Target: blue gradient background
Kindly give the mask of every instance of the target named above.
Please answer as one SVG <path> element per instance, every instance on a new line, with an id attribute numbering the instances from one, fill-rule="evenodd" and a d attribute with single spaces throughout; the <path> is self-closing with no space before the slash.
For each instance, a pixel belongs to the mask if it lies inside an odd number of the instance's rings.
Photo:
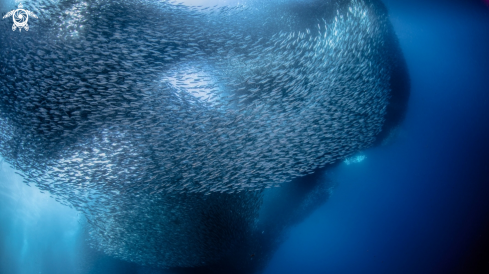
<path id="1" fill-rule="evenodd" d="M 302 223 L 291 228 L 286 241 L 277 251 L 265 270 L 264 274 L 383 273 L 489 273 L 489 8 L 485 1 L 420 1 L 384 0 L 408 65 L 412 88 L 407 115 L 394 144 L 365 151 L 367 158 L 364 162 L 348 166 L 343 164 L 333 171 L 332 177 L 338 184 L 330 200 Z M 87 248 L 83 241 L 83 232 L 78 224 L 80 220 L 75 211 L 60 206 L 48 196 L 22 184 L 20 179 L 4 163 L 0 175 L 0 274 L 113 273 L 158 273 L 162 272 L 111 259 Z"/>
<path id="2" fill-rule="evenodd" d="M 367 150 L 367 160 L 357 165 L 341 166 L 335 175 L 339 185 L 330 200 L 304 222 L 291 230 L 289 239 L 277 252 L 266 270 L 266 274 L 323 273 L 489 273 L 488 233 L 489 209 L 489 8 L 481 1 L 405 1 L 383 0 L 389 10 L 391 21 L 397 34 L 408 65 L 412 88 L 408 111 L 398 138 L 393 145 Z"/>

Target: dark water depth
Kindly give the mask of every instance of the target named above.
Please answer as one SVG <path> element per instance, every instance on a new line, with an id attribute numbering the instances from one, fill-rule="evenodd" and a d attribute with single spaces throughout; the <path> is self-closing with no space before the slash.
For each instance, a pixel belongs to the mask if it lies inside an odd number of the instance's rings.
<path id="1" fill-rule="evenodd" d="M 489 273 L 489 1 L 407 1 L 383 0 L 406 61 L 410 82 L 410 92 L 407 110 L 389 142 L 358 152 L 359 163 L 340 162 L 305 178 L 294 179 L 301 185 L 284 185 L 281 191 L 264 197 L 264 210 L 259 213 L 269 221 L 257 220 L 252 242 L 248 245 L 262 248 L 256 252 L 240 245 L 246 241 L 237 241 L 239 248 L 231 247 L 236 253 L 210 249 L 220 260 L 212 261 L 212 253 L 202 251 L 215 265 L 194 268 L 180 267 L 165 270 L 120 260 L 91 247 L 88 225 L 85 217 L 74 209 L 61 205 L 47 193 L 25 185 L 21 177 L 5 162 L 0 162 L 0 274 L 105 274 L 252 273 L 257 270 L 264 274 L 338 274 L 373 273 L 377 274 L 448 273 Z M 314 1 L 294 1 L 294 5 L 308 10 Z M 235 220 L 228 216 L 208 215 L 217 220 Z M 0 6 L 2 12 L 13 5 L 3 1 Z M 218 199 L 215 203 L 234 206 L 232 202 Z M 177 228 L 181 220 L 170 220 Z M 245 265 L 237 270 L 234 265 Z M 210 235 L 218 239 L 223 235 Z M 254 265 L 258 260 L 260 267 Z"/>

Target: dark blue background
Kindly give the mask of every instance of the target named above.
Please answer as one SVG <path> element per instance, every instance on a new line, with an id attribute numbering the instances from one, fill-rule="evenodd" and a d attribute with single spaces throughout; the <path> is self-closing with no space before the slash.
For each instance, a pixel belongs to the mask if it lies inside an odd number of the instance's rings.
<path id="1" fill-rule="evenodd" d="M 288 239 L 278 250 L 265 270 L 265 274 L 373 273 L 377 274 L 450 273 L 489 273 L 489 6 L 482 1 L 412 0 L 382 0 L 387 6 L 409 69 L 412 89 L 406 118 L 399 131 L 399 135 L 393 144 L 364 151 L 368 158 L 364 162 L 348 166 L 342 163 L 331 175 L 338 184 L 330 200 L 301 224 L 291 228 Z M 18 178 L 13 181 L 13 171 L 2 171 L 0 181 L 0 274 L 21 273 L 65 274 L 70 273 L 157 273 L 161 272 L 114 260 L 88 249 L 83 243 L 76 212 L 65 209 L 33 190 L 26 189 Z"/>
<path id="2" fill-rule="evenodd" d="M 310 274 L 323 273 L 489 273 L 489 24 L 489 8 L 481 1 L 414 1 L 384 0 L 407 61 L 412 87 L 408 112 L 395 144 L 366 151 L 367 159 L 359 164 L 339 167 L 334 176 L 339 184 L 330 200 L 303 223 L 291 229 L 290 237 L 275 255 L 265 273 L 270 274 L 306 273 Z"/>

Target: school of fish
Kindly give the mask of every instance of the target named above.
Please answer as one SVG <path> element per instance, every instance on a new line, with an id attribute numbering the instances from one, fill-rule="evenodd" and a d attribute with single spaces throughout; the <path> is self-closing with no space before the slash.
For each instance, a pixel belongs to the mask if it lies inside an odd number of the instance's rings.
<path id="1" fill-rule="evenodd" d="M 30 23 L 30 32 L 12 32 L 11 21 L 3 20 L 0 25 L 0 155 L 20 172 L 26 182 L 48 192 L 60 202 L 75 208 L 87 217 L 93 246 L 112 256 L 141 264 L 164 268 L 205 266 L 220 260 L 247 242 L 252 246 L 257 229 L 264 193 L 344 159 L 371 146 L 382 130 L 391 93 L 390 78 L 393 62 L 385 37 L 391 26 L 386 13 L 378 9 L 376 1 L 356 0 L 300 1 L 296 0 L 244 1 L 234 6 L 196 7 L 169 1 L 127 0 L 53 0 L 27 1 L 23 2 L 25 8 L 39 16 Z M 314 192 L 324 200 L 330 188 L 320 186 Z"/>

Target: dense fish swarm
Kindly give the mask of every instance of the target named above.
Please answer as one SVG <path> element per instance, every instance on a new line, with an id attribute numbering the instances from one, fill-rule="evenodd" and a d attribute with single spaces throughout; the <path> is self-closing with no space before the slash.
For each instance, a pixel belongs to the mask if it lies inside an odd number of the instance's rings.
<path id="1" fill-rule="evenodd" d="M 255 230 L 264 190 L 308 174 L 371 146 L 382 129 L 391 92 L 390 79 L 392 65 L 386 40 L 389 24 L 386 16 L 371 1 L 351 0 L 314 1 L 301 4 L 294 1 L 245 1 L 234 7 L 192 7 L 165 1 L 120 0 L 54 1 L 24 1 L 24 7 L 40 17 L 31 23 L 29 32 L 0 31 L 0 155 L 24 175 L 25 181 L 49 192 L 59 200 L 85 213 L 89 221 L 94 245 L 111 255 L 135 262 L 163 267 L 187 267 L 204 265 L 217 261 Z M 11 22 L 3 20 L 0 27 L 9 31 Z"/>

